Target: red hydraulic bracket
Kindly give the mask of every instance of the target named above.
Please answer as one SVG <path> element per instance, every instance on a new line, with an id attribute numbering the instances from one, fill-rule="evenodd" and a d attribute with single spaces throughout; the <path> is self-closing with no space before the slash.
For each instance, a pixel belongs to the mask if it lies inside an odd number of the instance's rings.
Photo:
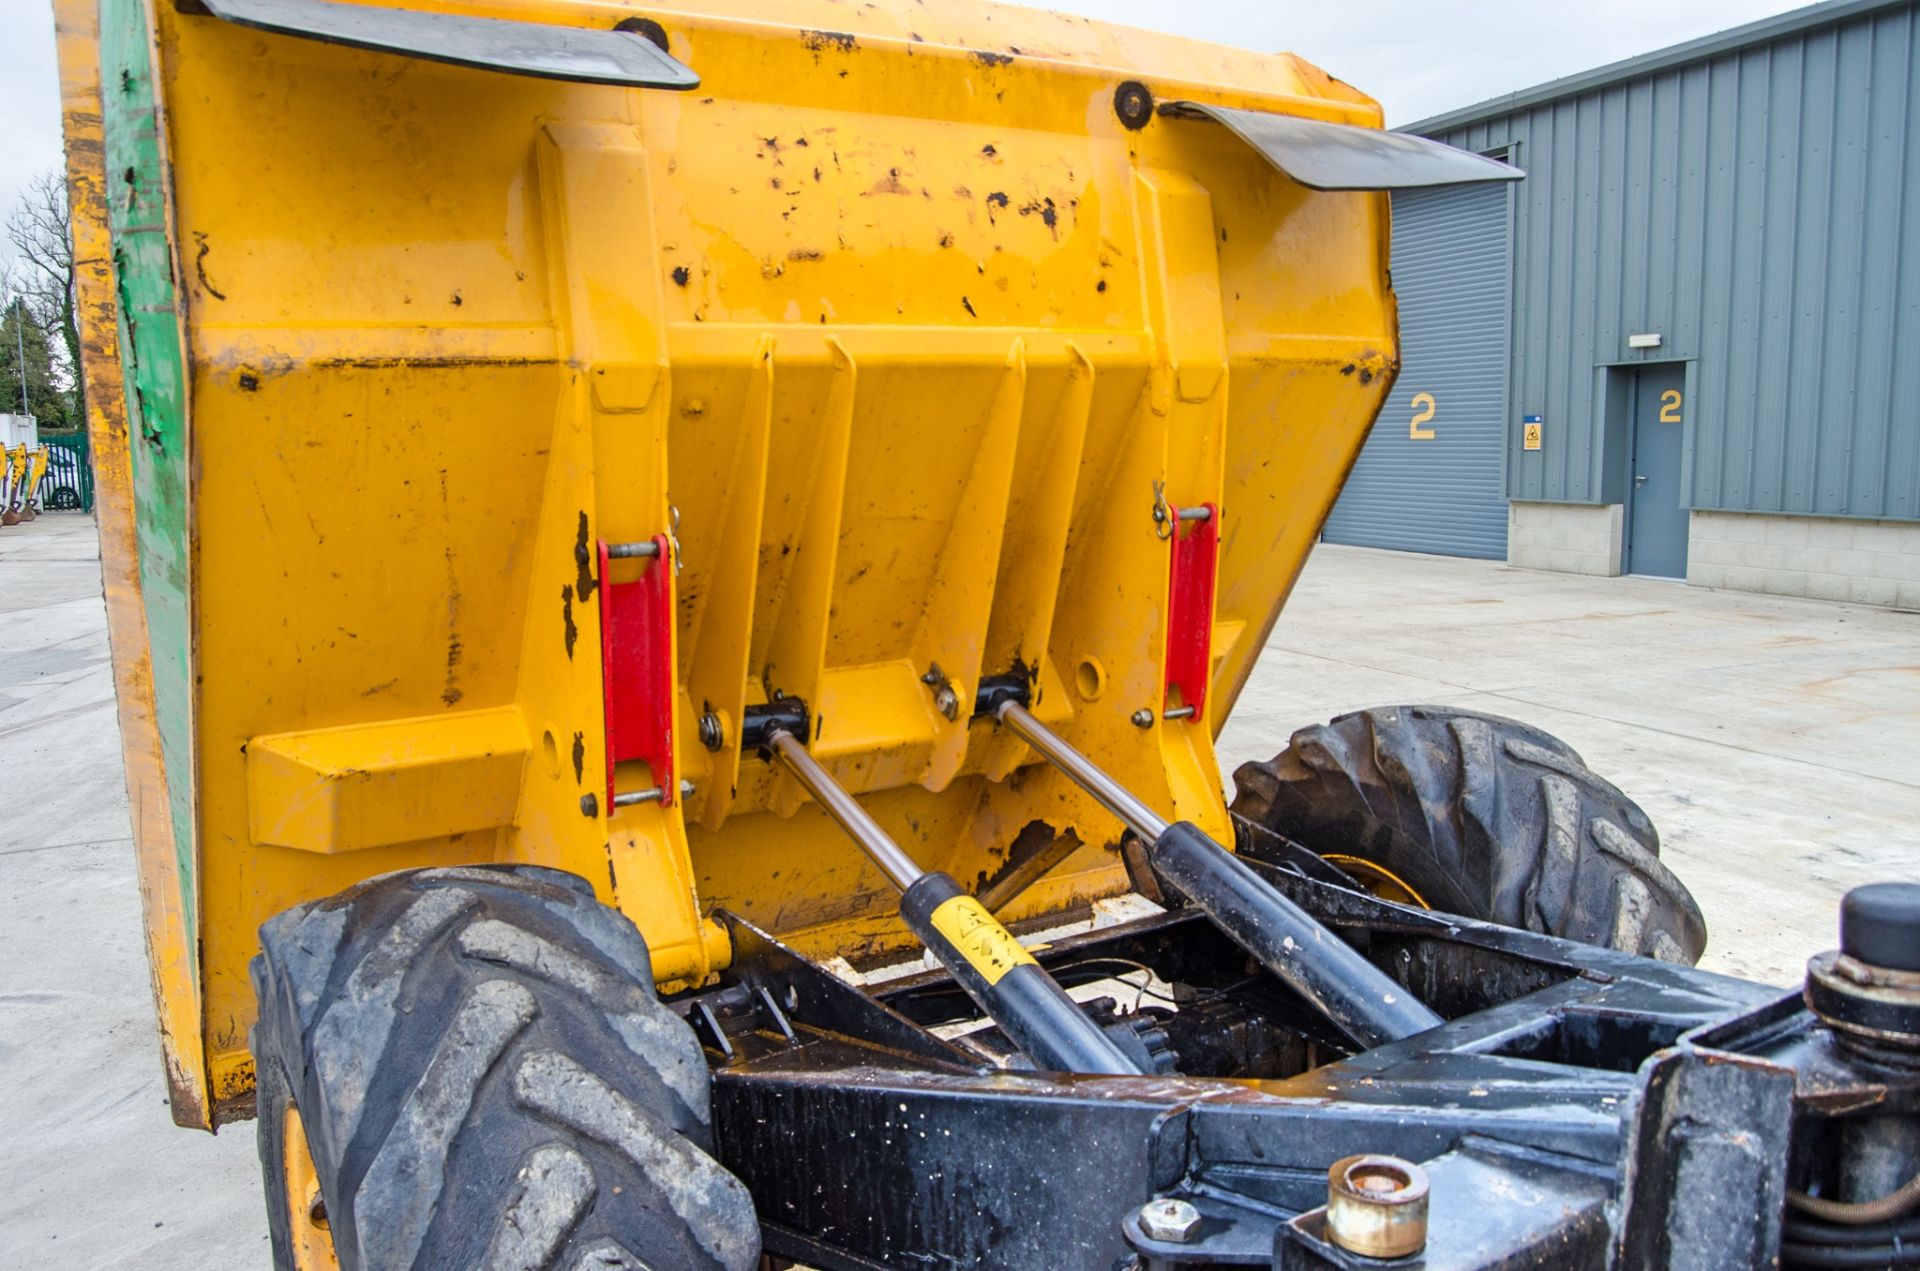
<path id="1" fill-rule="evenodd" d="M 1170 705 L 1176 688 L 1183 705 L 1191 708 L 1191 718 L 1204 719 L 1205 698 L 1211 675 L 1211 647 L 1218 562 L 1219 518 L 1217 506 L 1211 503 L 1179 510 L 1172 530 L 1164 705 Z"/>
<path id="2" fill-rule="evenodd" d="M 670 541 L 664 534 L 652 537 L 653 552 L 641 561 L 641 577 L 631 582 L 611 581 L 609 543 L 598 541 L 606 749 L 606 806 L 609 813 L 626 803 L 647 801 L 672 806 L 678 794 L 672 738 L 673 679 Z M 638 759 L 649 763 L 657 790 L 621 800 L 614 787 L 615 769 L 620 762 Z"/>

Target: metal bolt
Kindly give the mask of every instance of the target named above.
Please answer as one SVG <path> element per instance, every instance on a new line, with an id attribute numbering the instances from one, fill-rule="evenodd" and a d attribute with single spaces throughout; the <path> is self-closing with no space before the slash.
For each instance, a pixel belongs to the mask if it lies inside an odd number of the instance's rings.
<path id="1" fill-rule="evenodd" d="M 1130 721 L 1134 726 L 1144 729 L 1151 727 L 1154 721 L 1154 712 L 1149 708 L 1142 708 L 1131 715 Z"/>
<path id="2" fill-rule="evenodd" d="M 1114 109 L 1123 126 L 1131 130 L 1137 130 L 1144 127 L 1152 118 L 1154 103 L 1150 91 L 1138 81 L 1126 81 L 1117 87 L 1114 98 Z"/>
<path id="3" fill-rule="evenodd" d="M 598 801 L 596 795 L 592 793 L 587 793 L 580 797 L 580 809 L 583 815 L 589 817 L 598 817 Z"/>
<path id="4" fill-rule="evenodd" d="M 1146 1204 L 1139 1210 L 1139 1224 L 1143 1233 L 1151 1240 L 1174 1243 L 1185 1243 L 1191 1240 L 1201 1221 L 1201 1213 L 1190 1203 L 1179 1198 L 1160 1198 Z"/>
<path id="5" fill-rule="evenodd" d="M 1429 1180 L 1423 1168 L 1409 1161 L 1388 1155 L 1355 1155 L 1338 1160 L 1330 1169 L 1325 1231 L 1332 1242 L 1345 1250 L 1371 1258 L 1402 1258 L 1422 1251 L 1427 1241 Z"/>
<path id="6" fill-rule="evenodd" d="M 920 678 L 922 683 L 934 689 L 933 703 L 942 715 L 950 721 L 959 719 L 960 703 L 957 691 L 953 688 L 947 675 L 936 662 Z"/>
<path id="7" fill-rule="evenodd" d="M 664 801 L 664 790 L 660 787 L 656 786 L 639 790 L 616 793 L 612 801 L 614 808 L 621 808 Z M 679 783 L 680 796 L 684 798 L 692 795 L 696 788 L 693 782 L 684 780 Z"/>
<path id="8" fill-rule="evenodd" d="M 723 722 L 717 713 L 709 711 L 702 715 L 698 723 L 698 738 L 707 750 L 717 752 L 722 748 L 725 742 L 725 731 Z"/>

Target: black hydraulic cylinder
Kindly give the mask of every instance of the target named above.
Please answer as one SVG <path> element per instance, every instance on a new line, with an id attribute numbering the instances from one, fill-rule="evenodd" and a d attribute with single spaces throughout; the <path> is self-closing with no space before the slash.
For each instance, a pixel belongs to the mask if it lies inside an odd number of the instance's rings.
<path id="1" fill-rule="evenodd" d="M 796 778 L 903 894 L 900 910 L 905 921 L 968 994 L 1037 1065 L 1052 1070 L 1111 1075 L 1139 1075 L 1142 1071 L 1069 996 L 982 904 L 945 873 L 924 871 L 807 751 L 800 737 L 776 724 L 766 727 L 762 744 Z"/>
<path id="2" fill-rule="evenodd" d="M 1190 822 L 1170 824 L 1149 849 L 1148 859 L 1159 881 L 1182 894 L 1264 967 L 1312 1003 L 1358 1044 L 1367 1049 L 1442 1025 L 1443 1019 L 1344 941 Z"/>
<path id="3" fill-rule="evenodd" d="M 974 897 L 944 872 L 926 872 L 906 889 L 901 904 L 902 917 L 986 1014 L 995 1020 L 1019 1049 L 1044 1069 L 1090 1074 L 1139 1075 L 1142 1071 Z"/>

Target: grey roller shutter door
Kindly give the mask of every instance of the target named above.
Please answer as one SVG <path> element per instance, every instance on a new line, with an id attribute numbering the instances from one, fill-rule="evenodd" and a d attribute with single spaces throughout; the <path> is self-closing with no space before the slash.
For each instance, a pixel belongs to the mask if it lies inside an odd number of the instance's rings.
<path id="1" fill-rule="evenodd" d="M 1501 184 L 1398 192 L 1393 198 L 1392 276 L 1400 304 L 1402 370 L 1324 530 L 1327 542 L 1501 560 L 1506 554 L 1507 506 L 1502 478 L 1507 348 L 1509 253 L 1508 188 Z M 1416 416 L 1427 417 L 1417 427 L 1434 435 L 1420 440 L 1411 435 Z"/>

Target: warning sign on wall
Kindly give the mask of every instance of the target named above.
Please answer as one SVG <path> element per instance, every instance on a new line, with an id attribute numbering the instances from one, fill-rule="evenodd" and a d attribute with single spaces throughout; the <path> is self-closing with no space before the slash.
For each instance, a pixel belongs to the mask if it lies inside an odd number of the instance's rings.
<path id="1" fill-rule="evenodd" d="M 1528 415 L 1523 418 L 1523 449 L 1527 451 L 1538 451 L 1542 449 L 1543 416 L 1537 415 Z"/>

